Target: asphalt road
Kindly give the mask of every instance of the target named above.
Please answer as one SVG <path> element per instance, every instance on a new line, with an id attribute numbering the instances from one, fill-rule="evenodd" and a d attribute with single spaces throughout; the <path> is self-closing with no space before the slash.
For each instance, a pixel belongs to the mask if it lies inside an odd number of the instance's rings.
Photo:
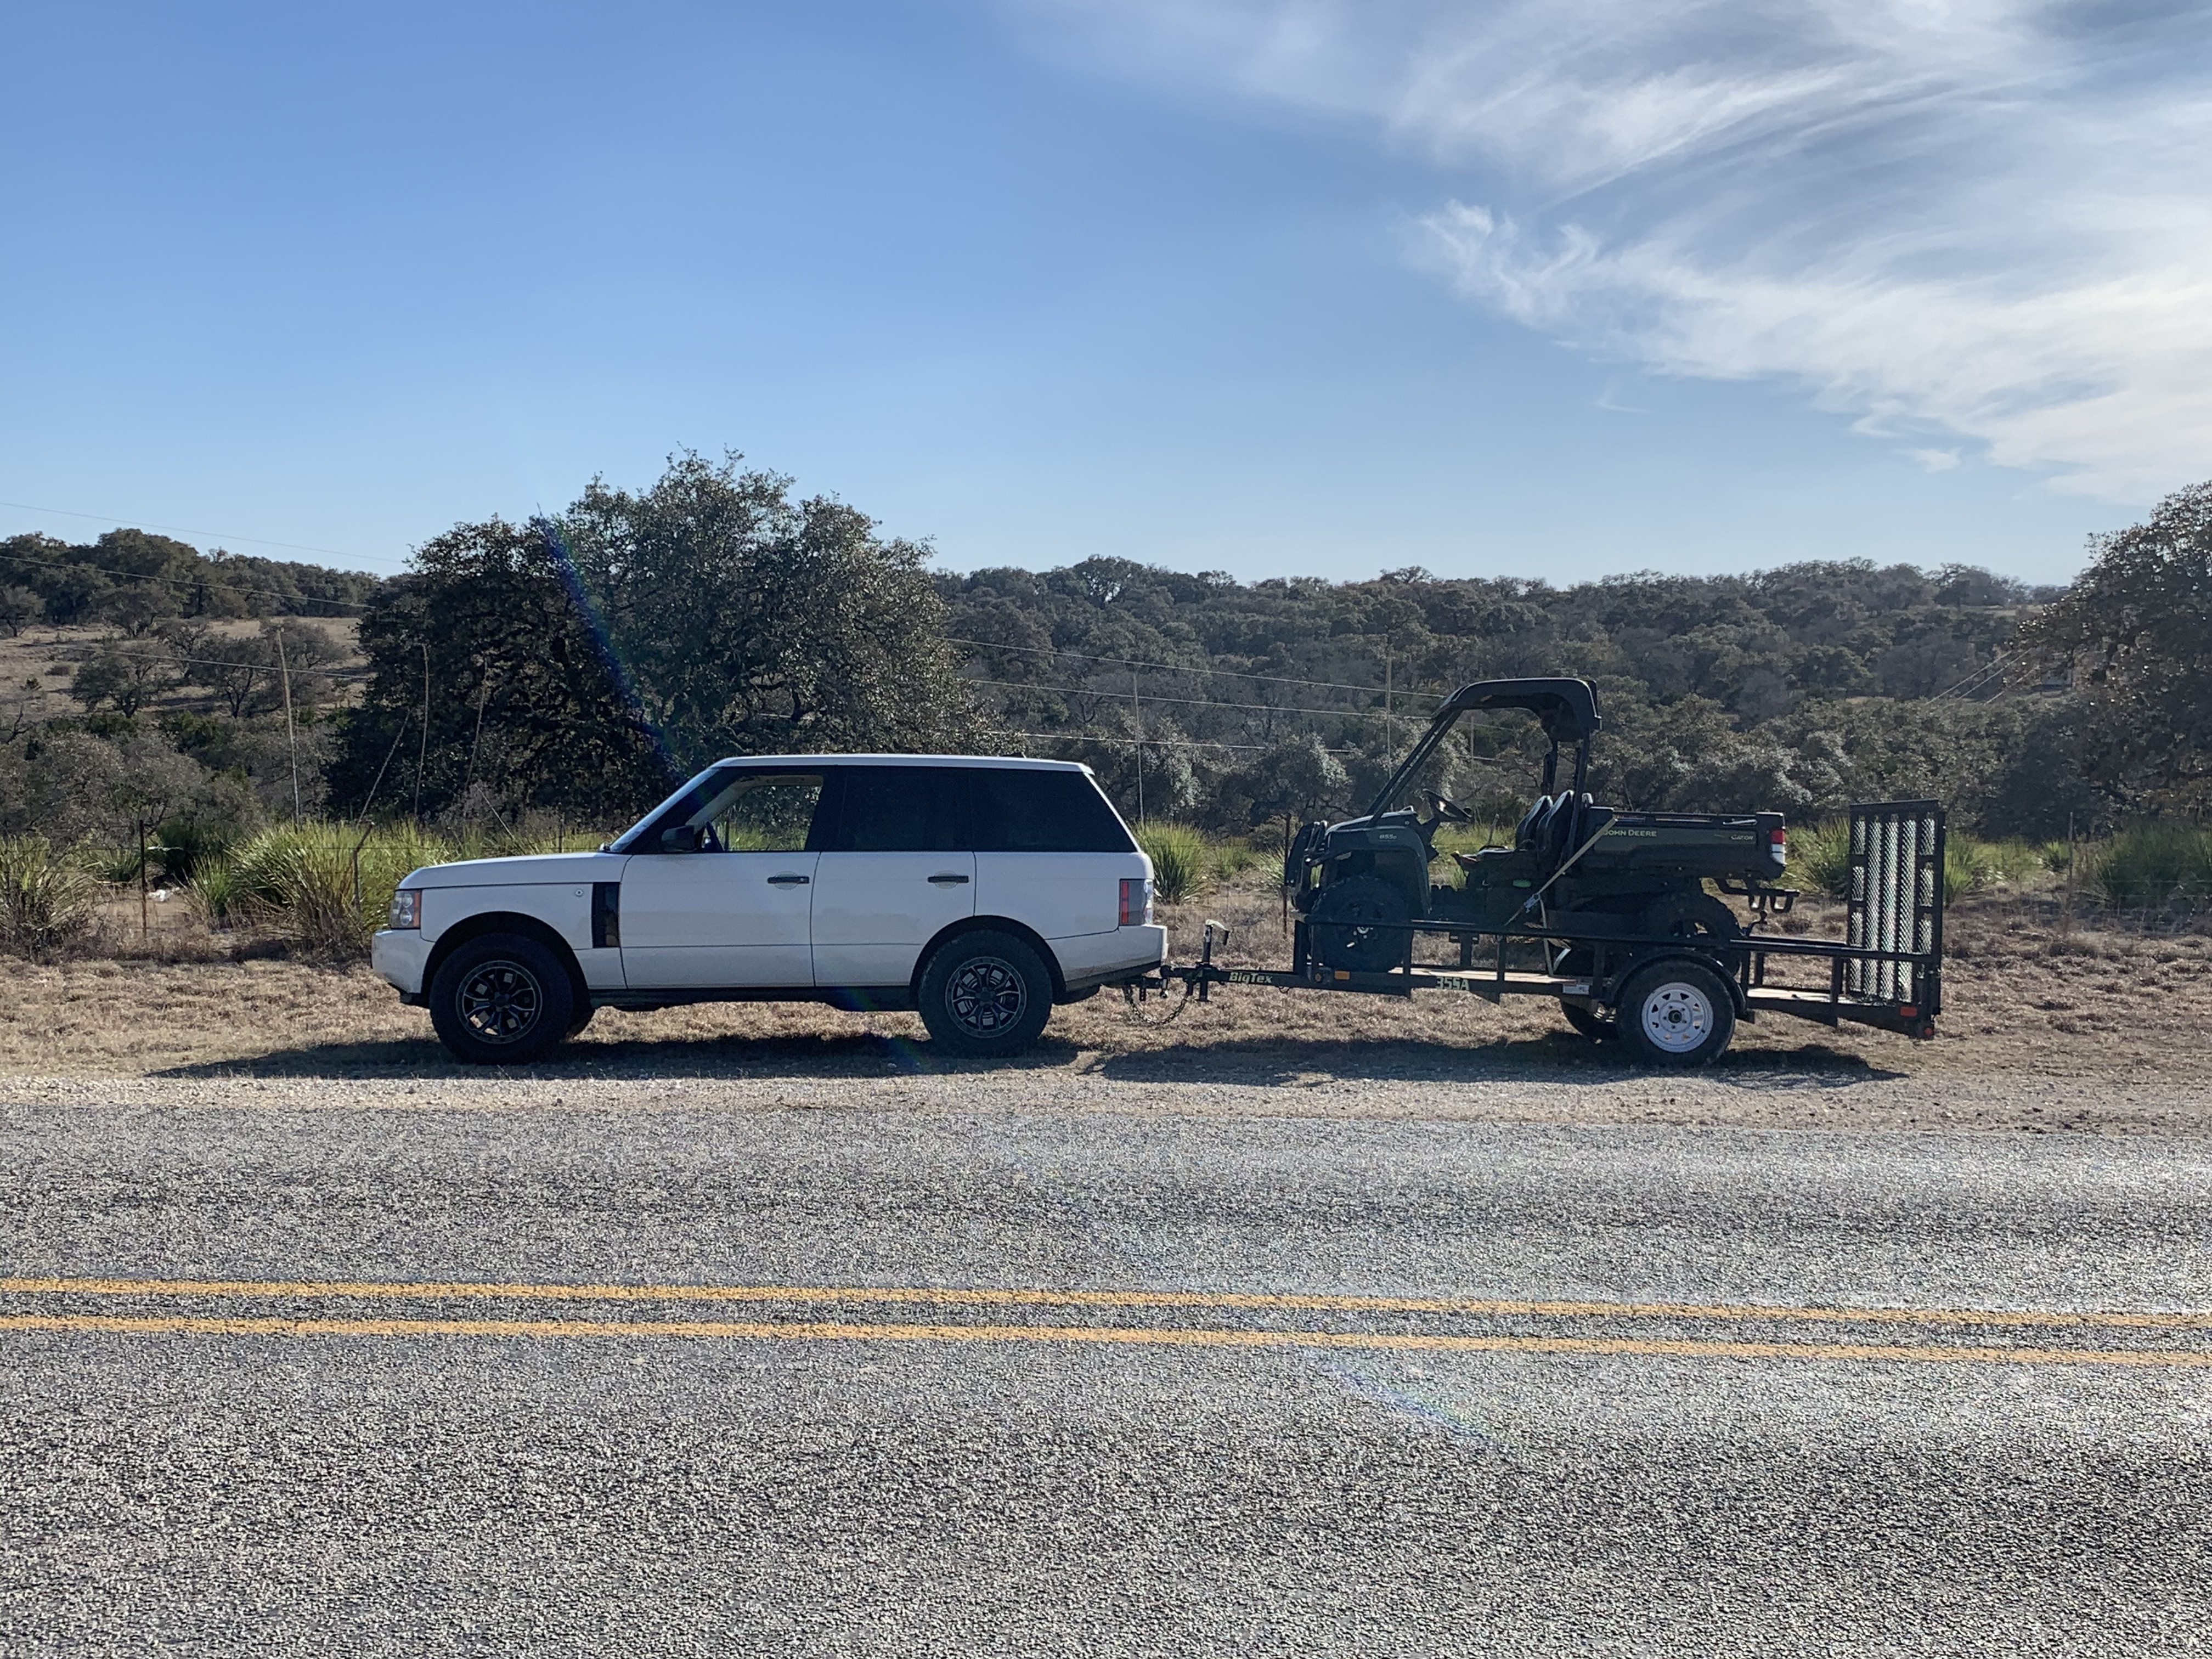
<path id="1" fill-rule="evenodd" d="M 173 1104 L 13 1104 L 0 1116 L 0 1651 L 297 1653 L 2196 1653 L 2212 1638 L 2212 1142 L 946 1109 L 908 1116 L 844 1109 L 832 1084 L 781 1110 L 520 1109 L 350 1104 L 337 1082 L 298 1104 L 228 1104 L 220 1085 L 179 1083 Z"/>

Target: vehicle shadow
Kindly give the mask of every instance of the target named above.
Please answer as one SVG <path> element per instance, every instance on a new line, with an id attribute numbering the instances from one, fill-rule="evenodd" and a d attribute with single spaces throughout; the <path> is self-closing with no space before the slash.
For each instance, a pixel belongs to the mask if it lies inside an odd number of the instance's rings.
<path id="1" fill-rule="evenodd" d="M 149 1073 L 165 1079 L 530 1079 L 625 1081 L 860 1079 L 907 1075 L 1048 1073 L 1149 1083 L 1222 1083 L 1258 1087 L 1326 1081 L 1613 1083 L 1656 1076 L 1698 1077 L 1711 1084 L 1743 1088 L 1842 1087 L 1905 1076 L 1819 1042 L 1791 1048 L 1734 1051 L 1702 1073 L 1652 1073 L 1624 1060 L 1617 1049 L 1564 1031 L 1462 1045 L 1399 1037 L 1345 1040 L 1273 1037 L 1200 1042 L 1148 1049 L 1103 1052 L 1048 1036 L 1023 1057 L 981 1062 L 941 1055 L 925 1040 L 864 1032 L 764 1037 L 723 1036 L 580 1041 L 526 1066 L 483 1067 L 459 1065 L 429 1036 L 311 1043 L 251 1055 L 177 1066 Z"/>

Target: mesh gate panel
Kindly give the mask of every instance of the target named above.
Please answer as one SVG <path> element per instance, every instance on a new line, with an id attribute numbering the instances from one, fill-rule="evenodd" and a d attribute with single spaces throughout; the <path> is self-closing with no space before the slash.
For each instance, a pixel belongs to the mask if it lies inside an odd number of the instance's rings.
<path id="1" fill-rule="evenodd" d="M 1848 957 L 1844 965 L 1844 990 L 1861 999 L 1917 1006 L 1927 1016 L 1938 1012 L 1945 828 L 1943 808 L 1934 800 L 1855 805 L 1850 813 L 1850 889 L 1845 941 L 1852 949 L 1876 954 Z"/>

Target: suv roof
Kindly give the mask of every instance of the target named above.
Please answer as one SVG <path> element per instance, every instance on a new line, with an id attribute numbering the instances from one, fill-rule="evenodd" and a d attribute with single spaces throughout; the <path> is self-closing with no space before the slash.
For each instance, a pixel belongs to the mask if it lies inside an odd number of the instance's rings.
<path id="1" fill-rule="evenodd" d="M 823 754 L 728 757 L 713 763 L 717 766 L 740 765 L 896 764 L 900 765 L 1020 769 L 1090 773 L 1088 765 L 1071 762 L 1018 757 L 891 753 L 836 753 Z"/>

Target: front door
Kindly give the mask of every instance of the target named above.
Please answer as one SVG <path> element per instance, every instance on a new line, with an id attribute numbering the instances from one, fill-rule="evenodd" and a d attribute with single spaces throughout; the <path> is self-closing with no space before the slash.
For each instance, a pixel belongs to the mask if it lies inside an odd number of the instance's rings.
<path id="1" fill-rule="evenodd" d="M 626 986 L 634 989 L 810 988 L 813 985 L 811 915 L 818 854 L 809 844 L 823 789 L 823 775 L 732 769 L 714 775 L 693 809 L 660 827 L 659 848 L 637 848 L 623 873 L 618 911 Z"/>
<path id="2" fill-rule="evenodd" d="M 912 977 L 922 949 L 943 927 L 975 914 L 975 854 L 963 845 L 964 768 L 885 765 L 842 769 L 842 800 L 819 857 L 813 902 L 813 973 L 817 985 L 854 988 L 905 988 Z"/>

